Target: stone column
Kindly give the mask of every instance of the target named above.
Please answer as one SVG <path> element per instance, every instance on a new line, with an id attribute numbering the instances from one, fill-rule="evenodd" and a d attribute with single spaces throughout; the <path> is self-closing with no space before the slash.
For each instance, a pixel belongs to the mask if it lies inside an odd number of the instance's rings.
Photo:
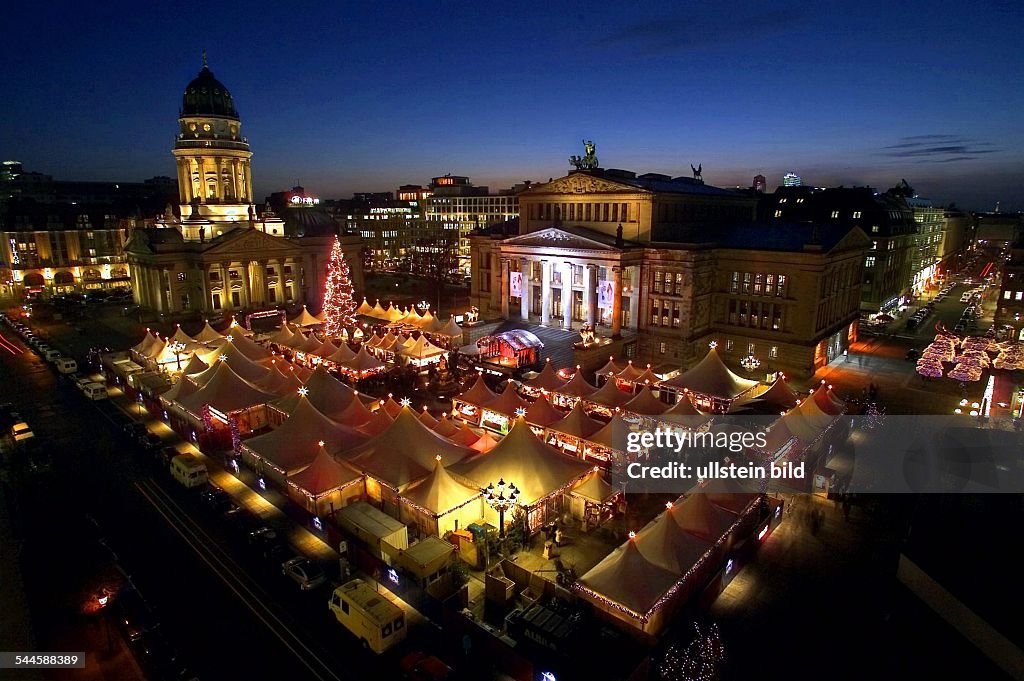
<path id="1" fill-rule="evenodd" d="M 617 338 L 621 336 L 622 302 L 622 268 L 618 266 L 613 267 L 614 279 L 613 307 L 612 314 L 612 334 L 613 338 Z"/>
<path id="2" fill-rule="evenodd" d="M 573 276 L 572 269 L 572 264 L 565 260 L 562 264 L 562 329 L 572 329 L 572 301 L 573 297 L 572 280 Z"/>
<path id="3" fill-rule="evenodd" d="M 596 264 L 586 264 L 586 277 L 584 283 L 584 306 L 586 309 L 586 320 L 592 327 L 596 327 L 598 298 L 597 286 L 598 278 L 597 279 L 598 268 Z"/>
<path id="4" fill-rule="evenodd" d="M 521 297 L 520 314 L 523 321 L 529 321 L 529 310 L 530 302 L 532 298 L 531 293 L 530 272 L 530 261 L 525 258 L 519 258 L 521 279 Z"/>
<path id="5" fill-rule="evenodd" d="M 550 312 L 552 299 L 551 286 L 551 279 L 552 275 L 551 262 L 546 259 L 542 259 L 542 294 L 541 325 L 548 325 L 550 322 Z"/>
<path id="6" fill-rule="evenodd" d="M 638 316 L 639 312 L 640 288 L 640 270 L 639 266 L 630 266 L 630 272 L 631 290 L 629 300 L 629 317 L 630 321 L 629 328 L 635 329 L 639 329 L 639 320 Z"/>
<path id="7" fill-rule="evenodd" d="M 505 257 L 501 258 L 500 302 L 501 316 L 505 319 L 509 319 L 509 259 Z"/>
<path id="8" fill-rule="evenodd" d="M 243 293 L 241 303 L 243 308 L 251 305 L 252 288 L 250 279 L 251 273 L 251 261 L 247 261 L 242 263 L 241 267 L 240 278 L 242 281 L 242 289 Z"/>

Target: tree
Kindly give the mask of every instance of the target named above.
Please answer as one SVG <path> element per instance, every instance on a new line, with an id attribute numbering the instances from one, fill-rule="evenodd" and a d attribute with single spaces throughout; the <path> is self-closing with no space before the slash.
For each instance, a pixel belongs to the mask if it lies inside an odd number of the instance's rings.
<path id="1" fill-rule="evenodd" d="M 698 624 L 694 623 L 696 638 L 685 646 L 678 642 L 672 643 L 666 651 L 659 668 L 659 677 L 665 681 L 716 681 L 721 678 L 721 666 L 725 659 L 725 650 L 716 624 L 711 624 L 705 633 Z"/>
<path id="2" fill-rule="evenodd" d="M 357 306 L 354 299 L 354 292 L 349 269 L 342 252 L 339 240 L 335 237 L 328 266 L 323 299 L 324 327 L 326 335 L 330 338 L 339 338 L 344 328 L 354 326 Z"/>

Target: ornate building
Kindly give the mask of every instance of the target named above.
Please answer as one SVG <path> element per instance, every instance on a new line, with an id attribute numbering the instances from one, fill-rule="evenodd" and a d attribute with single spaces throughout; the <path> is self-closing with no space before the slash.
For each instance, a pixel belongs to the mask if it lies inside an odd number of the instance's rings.
<path id="1" fill-rule="evenodd" d="M 204 58 L 203 69 L 185 89 L 179 116 L 179 131 L 173 151 L 178 169 L 180 216 L 169 210 L 155 227 L 133 230 L 126 248 L 136 303 L 162 313 L 252 309 L 302 303 L 318 311 L 334 230 L 292 230 L 268 208 L 259 215 L 252 200 L 251 155 L 247 139 L 240 135 L 241 123 L 230 92 L 214 77 Z M 339 237 L 357 289 L 362 289 L 362 244 L 357 236 Z"/>
<path id="2" fill-rule="evenodd" d="M 765 226 L 753 223 L 757 198 L 704 184 L 702 179 L 595 169 L 580 170 L 520 193 L 519 230 L 495 228 L 473 236 L 471 299 L 484 319 L 508 319 L 575 329 L 590 323 L 601 334 L 624 338 L 624 353 L 658 365 L 686 363 L 703 356 L 711 339 L 719 342 L 725 360 L 736 366 L 751 354 L 759 359 L 761 372 L 785 371 L 807 375 L 841 353 L 855 336 L 863 258 L 871 243 L 860 229 L 828 225 Z"/>

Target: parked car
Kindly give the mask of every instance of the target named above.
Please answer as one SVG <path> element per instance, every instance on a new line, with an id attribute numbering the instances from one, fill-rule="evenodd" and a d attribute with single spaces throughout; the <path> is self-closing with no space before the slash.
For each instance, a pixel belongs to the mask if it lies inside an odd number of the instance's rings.
<path id="1" fill-rule="evenodd" d="M 163 441 L 159 436 L 148 431 L 145 435 L 142 435 L 136 440 L 140 447 L 147 451 L 152 451 L 162 446 Z"/>
<path id="2" fill-rule="evenodd" d="M 445 681 L 451 677 L 452 669 L 438 657 L 419 651 L 412 651 L 401 658 L 399 665 L 404 678 L 413 681 Z"/>
<path id="3" fill-rule="evenodd" d="M 118 622 L 128 640 L 133 643 L 137 642 L 145 635 L 156 630 L 159 626 L 159 621 L 155 614 L 138 591 L 133 588 L 125 588 L 118 593 L 114 601 L 114 606 L 118 615 Z"/>
<path id="4" fill-rule="evenodd" d="M 313 561 L 304 557 L 296 557 L 282 563 L 282 575 L 286 576 L 296 582 L 302 590 L 313 590 L 326 582 L 326 576 L 321 567 Z"/>
<path id="5" fill-rule="evenodd" d="M 917 360 L 920 356 L 921 352 L 916 349 L 912 348 L 906 352 L 905 359 L 908 360 Z"/>
<path id="6" fill-rule="evenodd" d="M 23 421 L 20 421 L 11 426 L 10 431 L 12 439 L 16 442 L 24 442 L 34 437 L 34 434 L 28 424 Z"/>
<path id="7" fill-rule="evenodd" d="M 267 525 L 262 525 L 249 532 L 248 538 L 250 543 L 251 544 L 255 545 L 266 542 L 276 540 L 277 536 L 277 533 L 275 529 Z"/>
<path id="8" fill-rule="evenodd" d="M 253 530 L 263 524 L 257 515 L 238 505 L 233 503 L 231 507 L 223 514 L 226 521 L 240 533 L 246 535 Z"/>
<path id="9" fill-rule="evenodd" d="M 210 485 L 200 493 L 200 500 L 208 507 L 216 512 L 223 513 L 230 509 L 233 505 L 232 497 L 223 489 L 214 485 Z"/>

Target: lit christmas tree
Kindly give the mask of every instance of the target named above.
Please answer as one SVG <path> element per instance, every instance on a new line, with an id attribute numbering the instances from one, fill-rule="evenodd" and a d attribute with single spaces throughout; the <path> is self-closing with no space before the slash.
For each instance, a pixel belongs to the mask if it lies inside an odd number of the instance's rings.
<path id="1" fill-rule="evenodd" d="M 721 666 L 725 660 L 725 651 L 717 625 L 713 624 L 708 628 L 707 633 L 703 632 L 698 624 L 694 623 L 696 638 L 685 647 L 678 642 L 671 644 L 664 656 L 659 670 L 660 676 L 664 681 L 718 681 L 721 677 Z"/>
<path id="2" fill-rule="evenodd" d="M 324 330 L 328 338 L 339 338 L 346 327 L 354 326 L 357 306 L 354 300 L 354 292 L 349 268 L 343 256 L 339 240 L 335 237 L 328 266 L 323 299 L 324 325 Z"/>

